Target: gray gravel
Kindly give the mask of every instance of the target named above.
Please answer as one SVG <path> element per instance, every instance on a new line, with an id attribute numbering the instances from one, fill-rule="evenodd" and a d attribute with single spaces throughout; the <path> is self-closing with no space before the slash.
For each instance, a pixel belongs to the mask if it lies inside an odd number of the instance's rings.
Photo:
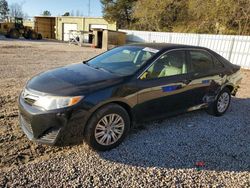
<path id="1" fill-rule="evenodd" d="M 57 66 L 69 63 L 67 56 L 71 56 L 73 60 L 79 60 L 101 52 L 86 48 L 70 47 L 66 44 L 47 42 L 36 43 L 13 41 L 0 41 L 0 67 L 1 75 L 7 75 L 1 78 L 0 87 L 7 89 L 2 91 L 0 97 L 0 159 L 0 187 L 250 187 L 250 118 L 249 114 L 250 106 L 250 71 L 244 71 L 245 77 L 238 95 L 232 101 L 232 105 L 224 116 L 219 118 L 208 115 L 205 111 L 197 111 L 170 118 L 163 121 L 151 122 L 141 125 L 137 130 L 132 130 L 130 135 L 119 147 L 107 152 L 94 152 L 85 144 L 77 146 L 62 148 L 57 148 L 38 145 L 27 140 L 18 126 L 17 115 L 16 97 L 12 98 L 12 94 L 18 93 L 26 80 L 36 73 Z M 20 54 L 20 48 L 10 50 L 13 54 L 8 56 L 2 46 L 12 46 L 14 45 L 22 46 L 27 45 L 33 47 L 22 49 Z M 34 69 L 29 67 L 34 54 L 30 52 L 34 49 L 41 54 L 47 54 L 32 65 Z M 198 168 L 194 165 L 200 161 L 204 162 L 205 166 Z M 47 60 L 51 63 L 40 65 Z M 24 68 L 29 69 L 23 73 Z M 16 64 L 19 68 L 15 69 Z"/>

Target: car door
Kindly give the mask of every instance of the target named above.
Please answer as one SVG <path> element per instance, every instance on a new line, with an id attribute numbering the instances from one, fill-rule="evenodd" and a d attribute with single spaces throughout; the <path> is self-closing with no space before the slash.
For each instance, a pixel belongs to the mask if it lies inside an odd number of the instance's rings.
<path id="1" fill-rule="evenodd" d="M 189 72 L 190 68 L 187 62 L 186 53 L 184 50 L 175 50 L 173 51 L 167 52 L 162 55 L 145 70 L 141 74 L 138 79 L 137 84 L 139 89 L 138 94 L 138 104 L 136 109 L 140 119 L 151 119 L 158 118 L 162 116 L 170 115 L 181 111 L 185 111 L 188 107 L 192 106 L 192 94 L 189 87 Z"/>
<path id="2" fill-rule="evenodd" d="M 191 66 L 191 81 L 189 86 L 193 88 L 194 106 L 204 104 L 211 102 L 215 99 L 216 95 L 220 89 L 223 82 L 225 82 L 226 78 L 224 65 L 222 64 L 214 57 L 208 52 L 206 50 L 192 49 L 194 50 L 189 50 L 187 54 L 188 56 L 188 60 Z"/>

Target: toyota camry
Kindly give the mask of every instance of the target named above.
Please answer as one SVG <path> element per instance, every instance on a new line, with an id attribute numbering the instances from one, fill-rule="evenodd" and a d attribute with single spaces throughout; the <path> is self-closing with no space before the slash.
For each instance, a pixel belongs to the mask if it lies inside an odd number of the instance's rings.
<path id="1" fill-rule="evenodd" d="M 226 112 L 230 104 L 231 95 L 235 95 L 242 78 L 239 66 L 231 64 L 228 60 L 207 48 L 183 45 L 156 43 L 145 43 L 143 44 L 133 44 L 115 48 L 87 61 L 58 68 L 41 73 L 28 81 L 19 98 L 19 116 L 20 126 L 29 139 L 43 144 L 58 145 L 72 144 L 85 141 L 93 148 L 97 150 L 109 150 L 119 145 L 125 138 L 131 128 L 136 126 L 140 122 L 167 117 L 182 113 L 205 108 L 210 115 L 221 116 Z"/>

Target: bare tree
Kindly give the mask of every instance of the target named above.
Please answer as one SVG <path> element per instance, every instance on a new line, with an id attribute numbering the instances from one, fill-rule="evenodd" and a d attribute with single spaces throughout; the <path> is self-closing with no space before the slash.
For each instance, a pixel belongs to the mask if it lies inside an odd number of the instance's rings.
<path id="1" fill-rule="evenodd" d="M 76 12 L 76 16 L 80 16 L 80 11 L 78 9 Z"/>
<path id="2" fill-rule="evenodd" d="M 24 17 L 24 13 L 22 9 L 22 4 L 16 3 L 14 3 L 10 5 L 10 16 L 13 17 L 19 17 L 23 18 Z"/>
<path id="3" fill-rule="evenodd" d="M 24 13 L 23 19 L 26 20 L 27 20 L 31 17 L 26 13 Z"/>

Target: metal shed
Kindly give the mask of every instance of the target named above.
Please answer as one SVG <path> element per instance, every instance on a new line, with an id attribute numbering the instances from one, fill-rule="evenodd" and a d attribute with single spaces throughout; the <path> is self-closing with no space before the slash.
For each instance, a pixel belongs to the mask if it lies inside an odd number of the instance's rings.
<path id="1" fill-rule="evenodd" d="M 55 39 L 55 29 L 56 21 L 56 17 L 48 16 L 36 16 L 35 18 L 34 29 L 36 32 L 41 33 L 43 38 L 54 39 Z"/>

